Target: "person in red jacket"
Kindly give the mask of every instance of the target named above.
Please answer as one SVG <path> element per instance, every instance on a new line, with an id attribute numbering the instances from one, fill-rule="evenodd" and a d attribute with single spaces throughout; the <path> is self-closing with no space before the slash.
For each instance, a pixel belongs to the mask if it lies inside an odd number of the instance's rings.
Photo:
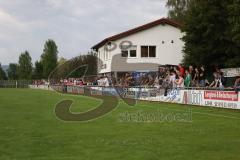
<path id="1" fill-rule="evenodd" d="M 184 78 L 185 72 L 185 70 L 183 66 L 181 65 L 183 64 L 180 64 L 178 65 L 179 71 Z"/>

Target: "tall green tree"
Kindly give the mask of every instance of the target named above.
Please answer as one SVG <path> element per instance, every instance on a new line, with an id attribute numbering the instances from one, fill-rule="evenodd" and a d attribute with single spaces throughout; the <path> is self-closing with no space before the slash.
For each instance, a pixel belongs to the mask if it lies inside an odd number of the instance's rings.
<path id="1" fill-rule="evenodd" d="M 43 77 L 43 66 L 41 62 L 40 61 L 36 61 L 35 64 L 33 77 L 35 78 L 33 79 L 42 79 Z"/>
<path id="2" fill-rule="evenodd" d="M 233 0 L 232 3 L 230 3 L 227 7 L 228 12 L 228 16 L 229 28 L 228 28 L 230 36 L 232 41 L 237 44 L 240 45 L 240 0 Z"/>
<path id="3" fill-rule="evenodd" d="M 194 1 L 192 0 L 168 0 L 166 4 L 166 5 L 168 8 L 169 9 L 168 14 L 168 18 L 172 19 L 181 23 L 184 23 L 184 19 L 186 15 L 188 9 L 191 1 Z"/>
<path id="4" fill-rule="evenodd" d="M 43 51 L 43 54 L 41 56 L 41 62 L 43 66 L 43 76 L 44 78 L 48 78 L 49 74 L 57 67 L 58 53 L 58 51 L 56 43 L 52 40 L 47 40 L 45 43 Z"/>
<path id="5" fill-rule="evenodd" d="M 213 65 L 220 64 L 226 67 L 232 67 L 239 66 L 237 59 L 239 60 L 240 52 L 239 44 L 234 39 L 233 36 L 239 33 L 239 27 L 236 32 L 228 31 L 236 24 L 234 16 L 229 13 L 231 13 L 229 9 L 234 3 L 232 2 L 235 0 L 213 0 L 209 1 L 205 0 L 194 0 L 194 5 L 190 5 L 188 10 L 183 29 L 183 32 L 185 32 L 185 36 L 182 38 L 185 43 L 184 54 L 184 64 L 203 64 L 208 66 Z M 233 23 L 228 23 L 233 19 L 234 19 Z"/>
<path id="6" fill-rule="evenodd" d="M 26 79 L 28 80 L 32 78 L 32 65 L 31 58 L 28 51 L 26 51 L 22 53 L 19 57 L 19 62 L 17 71 L 20 79 Z"/>
<path id="7" fill-rule="evenodd" d="M 228 66 L 239 66 L 240 58 L 240 0 L 233 0 L 227 7 L 228 15 L 228 19 L 227 19 L 229 24 L 227 29 L 226 34 L 228 38 L 228 41 L 231 42 L 229 47 L 227 51 L 228 55 L 229 58 L 227 59 L 225 64 Z"/>
<path id="8" fill-rule="evenodd" d="M 1 65 L 1 62 L 0 65 L 0 80 L 7 80 L 7 78 L 6 74 Z"/>
<path id="9" fill-rule="evenodd" d="M 18 79 L 17 70 L 17 64 L 14 63 L 10 63 L 7 71 L 8 75 L 8 77 L 10 80 L 14 80 Z"/>

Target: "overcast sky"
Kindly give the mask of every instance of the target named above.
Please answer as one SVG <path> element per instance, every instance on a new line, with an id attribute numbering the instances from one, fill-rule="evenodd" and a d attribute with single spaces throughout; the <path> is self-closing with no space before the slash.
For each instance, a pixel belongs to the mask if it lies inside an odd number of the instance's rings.
<path id="1" fill-rule="evenodd" d="M 74 57 L 86 52 L 95 44 L 107 37 L 115 34 L 166 16 L 167 14 L 167 9 L 165 6 L 166 0 L 0 0 L 0 63 L 5 64 L 14 63 L 18 61 L 18 57 L 21 52 L 28 50 L 31 54 L 33 63 L 38 59 L 42 53 L 44 42 L 48 39 L 53 39 L 58 46 L 59 53 L 59 57 L 70 58 Z"/>

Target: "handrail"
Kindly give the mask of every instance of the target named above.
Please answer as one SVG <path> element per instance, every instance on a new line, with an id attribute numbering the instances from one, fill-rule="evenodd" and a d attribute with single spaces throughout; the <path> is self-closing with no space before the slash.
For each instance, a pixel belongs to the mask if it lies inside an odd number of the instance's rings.
<path id="1" fill-rule="evenodd" d="M 165 89 L 173 89 L 190 90 L 210 90 L 227 91 L 234 91 L 234 88 L 217 88 L 201 87 L 160 87 L 160 88 L 148 86 L 106 86 L 90 85 L 81 85 L 83 86 L 77 85 L 65 85 L 53 84 L 48 85 L 51 86 L 65 86 L 82 87 L 94 87 L 111 88 L 119 87 L 124 88 L 130 88 L 147 89 L 158 89 L 156 90 Z"/>

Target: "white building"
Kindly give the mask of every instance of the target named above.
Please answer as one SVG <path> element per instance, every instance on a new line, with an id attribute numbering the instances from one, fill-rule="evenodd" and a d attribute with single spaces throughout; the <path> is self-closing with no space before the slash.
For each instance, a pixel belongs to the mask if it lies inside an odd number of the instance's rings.
<path id="1" fill-rule="evenodd" d="M 113 36 L 105 39 L 99 43 L 92 47 L 92 49 L 96 50 L 99 59 L 101 60 L 98 65 L 98 71 L 100 74 L 105 73 L 127 72 L 138 71 L 157 71 L 159 65 L 171 64 L 172 65 L 178 65 L 181 61 L 183 56 L 182 51 L 184 44 L 184 42 L 180 39 L 184 36 L 180 29 L 181 25 L 171 20 L 164 18 L 152 22 L 144 25 L 127 31 Z"/>

